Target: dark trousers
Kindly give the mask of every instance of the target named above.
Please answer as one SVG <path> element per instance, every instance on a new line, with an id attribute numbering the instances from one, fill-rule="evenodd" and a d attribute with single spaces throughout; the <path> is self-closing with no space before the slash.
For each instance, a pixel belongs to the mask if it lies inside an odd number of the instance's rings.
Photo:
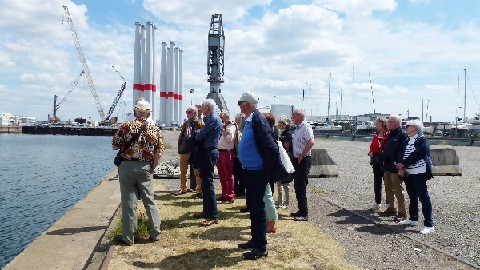
<path id="1" fill-rule="evenodd" d="M 194 172 L 194 168 L 191 164 L 189 168 L 190 170 L 190 175 L 189 184 L 189 188 L 192 190 L 196 190 L 196 178 Z"/>
<path id="2" fill-rule="evenodd" d="M 382 166 L 377 165 L 373 165 L 374 183 L 374 189 L 375 203 L 377 204 L 381 204 L 382 190 L 382 186 L 384 171 Z"/>
<path id="3" fill-rule="evenodd" d="M 424 226 L 429 227 L 435 226 L 432 215 L 432 205 L 429 194 L 427 188 L 426 182 L 427 182 L 425 172 L 420 174 L 409 174 L 404 180 L 406 188 L 407 193 L 409 197 L 409 219 L 413 221 L 418 221 L 418 199 L 422 204 L 422 213 L 424 217 Z"/>
<path id="4" fill-rule="evenodd" d="M 219 154 L 218 149 L 214 149 L 209 151 L 205 150 L 202 157 L 201 166 L 202 189 L 203 197 L 203 211 L 206 215 L 206 219 L 218 219 L 218 214 L 216 198 L 214 187 L 214 167 L 218 160 Z"/>
<path id="5" fill-rule="evenodd" d="M 262 170 L 244 170 L 245 181 L 246 187 L 246 200 L 250 211 L 251 229 L 252 242 L 253 242 L 255 248 L 257 248 L 261 251 L 266 251 L 267 240 L 266 233 L 266 218 L 265 205 L 263 199 L 265 193 L 267 180 L 266 182 L 264 171 Z"/>
<path id="6" fill-rule="evenodd" d="M 308 184 L 308 175 L 310 171 L 311 165 L 311 157 L 304 157 L 299 165 L 297 159 L 294 159 L 294 163 L 293 163 L 295 171 L 294 174 L 294 186 L 296 197 L 298 204 L 298 214 L 302 216 L 308 216 L 308 208 L 307 203 L 306 188 Z"/>
<path id="7" fill-rule="evenodd" d="M 244 196 L 246 191 L 245 182 L 243 179 L 243 168 L 241 162 L 240 162 L 238 157 L 234 157 L 233 162 L 234 183 L 234 190 L 235 196 Z"/>

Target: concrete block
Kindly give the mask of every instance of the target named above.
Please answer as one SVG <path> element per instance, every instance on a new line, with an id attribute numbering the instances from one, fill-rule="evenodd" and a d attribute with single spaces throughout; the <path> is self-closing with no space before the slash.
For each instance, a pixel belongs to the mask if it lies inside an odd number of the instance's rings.
<path id="1" fill-rule="evenodd" d="M 312 164 L 310 172 L 309 177 L 338 177 L 338 166 L 328 154 L 327 149 L 312 149 L 312 155 L 311 160 Z"/>
<path id="2" fill-rule="evenodd" d="M 462 171 L 459 165 L 459 159 L 456 153 L 456 149 L 431 149 L 430 152 L 433 168 L 433 176 L 462 176 Z"/>

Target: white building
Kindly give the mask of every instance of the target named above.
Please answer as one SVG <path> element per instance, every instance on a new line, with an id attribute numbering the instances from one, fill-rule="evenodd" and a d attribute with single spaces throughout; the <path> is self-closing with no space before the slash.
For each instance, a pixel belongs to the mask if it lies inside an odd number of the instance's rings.
<path id="1" fill-rule="evenodd" d="M 37 121 L 36 117 L 29 117 L 13 115 L 9 113 L 0 113 L 0 126 L 22 126 L 35 125 Z"/>

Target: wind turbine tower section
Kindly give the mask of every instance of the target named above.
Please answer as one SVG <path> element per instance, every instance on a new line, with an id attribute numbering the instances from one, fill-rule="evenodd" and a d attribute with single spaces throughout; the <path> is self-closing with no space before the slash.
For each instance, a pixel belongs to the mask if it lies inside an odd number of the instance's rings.
<path id="1" fill-rule="evenodd" d="M 226 103 L 221 93 L 221 85 L 224 81 L 223 77 L 224 75 L 224 49 L 225 39 L 222 22 L 222 14 L 213 14 L 211 18 L 210 28 L 208 36 L 207 72 L 208 77 L 207 81 L 210 82 L 210 90 L 207 96 L 207 99 L 213 99 L 216 103 L 220 111 L 223 110 L 228 110 Z"/>
<path id="2" fill-rule="evenodd" d="M 154 110 L 156 86 L 155 81 L 155 63 L 154 65 L 155 57 L 155 37 L 154 32 L 156 28 L 151 22 L 147 22 L 146 25 L 142 25 L 140 22 L 136 22 L 135 25 L 134 58 L 134 69 L 133 92 L 133 107 L 141 96 L 152 105 L 152 119 L 156 121 Z"/>

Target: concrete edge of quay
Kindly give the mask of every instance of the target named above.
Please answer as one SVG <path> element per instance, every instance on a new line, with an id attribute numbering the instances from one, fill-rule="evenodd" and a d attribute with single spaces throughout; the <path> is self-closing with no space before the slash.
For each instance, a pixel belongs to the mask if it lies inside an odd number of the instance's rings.
<path id="1" fill-rule="evenodd" d="M 115 168 L 102 179 L 96 187 L 92 190 L 49 228 L 38 237 L 8 264 L 5 266 L 4 270 L 21 269 L 100 269 L 109 247 L 103 243 L 114 219 L 120 203 L 120 192 L 118 179 L 112 180 L 117 174 L 117 169 Z"/>

